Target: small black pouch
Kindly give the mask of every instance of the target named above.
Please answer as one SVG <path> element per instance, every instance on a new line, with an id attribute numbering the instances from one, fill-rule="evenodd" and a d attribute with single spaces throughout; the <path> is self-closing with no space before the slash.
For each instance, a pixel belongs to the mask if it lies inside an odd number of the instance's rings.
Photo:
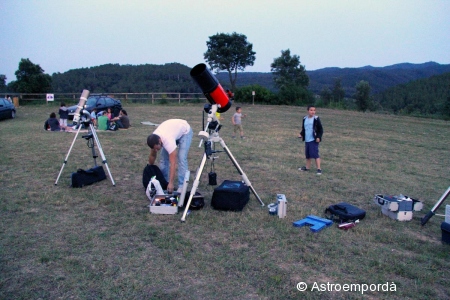
<path id="1" fill-rule="evenodd" d="M 214 171 L 214 162 L 212 162 L 211 167 L 211 169 L 209 173 L 208 172 L 209 185 L 217 185 L 217 175 Z"/>
<path id="2" fill-rule="evenodd" d="M 217 185 L 217 174 L 214 172 L 210 172 L 209 174 L 208 172 L 209 184 L 210 185 Z"/>

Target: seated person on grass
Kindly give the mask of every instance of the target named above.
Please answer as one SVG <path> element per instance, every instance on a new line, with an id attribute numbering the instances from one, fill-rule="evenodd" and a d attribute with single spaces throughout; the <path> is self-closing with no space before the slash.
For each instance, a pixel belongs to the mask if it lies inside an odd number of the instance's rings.
<path id="1" fill-rule="evenodd" d="M 100 112 L 97 116 L 97 122 L 98 130 L 108 130 L 109 128 L 110 122 L 108 116 L 107 116 L 105 111 L 100 115 L 99 116 Z"/>
<path id="2" fill-rule="evenodd" d="M 115 121 L 118 127 L 119 128 L 124 129 L 128 129 L 130 126 L 130 122 L 127 113 L 124 109 L 122 109 L 119 114 L 119 116 L 112 119 L 111 120 L 111 121 Z"/>
<path id="3" fill-rule="evenodd" d="M 56 115 L 53 111 L 45 122 L 44 124 L 44 128 L 45 130 L 56 131 L 60 131 L 61 129 L 59 121 L 56 119 Z"/>

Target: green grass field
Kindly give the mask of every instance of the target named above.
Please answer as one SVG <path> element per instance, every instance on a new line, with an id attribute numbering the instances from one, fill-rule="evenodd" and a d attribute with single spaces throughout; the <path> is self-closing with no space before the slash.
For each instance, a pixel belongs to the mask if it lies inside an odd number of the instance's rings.
<path id="1" fill-rule="evenodd" d="M 93 166 L 92 154 L 83 137 L 77 139 L 56 187 L 54 183 L 76 134 L 43 131 L 43 124 L 50 112 L 59 108 L 51 105 L 18 107 L 17 119 L 0 121 L 0 299 L 446 299 L 450 298 L 450 245 L 442 244 L 440 225 L 444 218 L 436 215 L 423 227 L 419 221 L 435 204 L 450 184 L 450 123 L 445 121 L 322 109 L 316 109 L 325 129 L 321 151 L 323 176 L 297 171 L 304 164 L 303 143 L 297 138 L 306 107 L 243 105 L 245 140 L 232 139 L 231 117 L 235 108 L 221 115 L 223 127 L 219 133 L 266 205 L 276 201 L 276 193 L 285 194 L 288 201 L 285 219 L 269 215 L 267 207 L 262 207 L 253 194 L 243 212 L 224 212 L 211 209 L 210 202 L 214 187 L 208 185 L 209 163 L 205 166 L 198 191 L 205 196 L 206 208 L 191 213 L 184 224 L 180 222 L 181 215 L 155 215 L 148 212 L 148 202 L 142 183 L 142 172 L 149 155 L 146 138 L 156 127 L 139 124 L 143 121 L 159 123 L 169 118 L 184 118 L 193 126 L 194 134 L 189 159 L 192 178 L 204 154 L 196 134 L 202 129 L 202 105 L 147 105 L 125 104 L 133 126 L 130 130 L 97 133 L 116 185 L 112 186 L 110 179 L 79 189 L 70 188 L 70 174 L 80 168 L 86 169 Z M 294 228 L 292 223 L 309 215 L 323 216 L 325 207 L 344 201 L 366 210 L 367 215 L 357 226 L 346 231 L 332 226 L 314 234 L 308 227 Z M 375 194 L 401 194 L 423 201 L 425 207 L 408 222 L 395 221 L 383 215 L 373 200 Z M 226 153 L 220 153 L 215 165 L 218 181 L 242 179 Z M 301 281 L 309 286 L 303 293 L 296 288 Z M 347 285 L 361 290 L 343 291 Z M 446 202 L 437 212 L 443 215 Z"/>

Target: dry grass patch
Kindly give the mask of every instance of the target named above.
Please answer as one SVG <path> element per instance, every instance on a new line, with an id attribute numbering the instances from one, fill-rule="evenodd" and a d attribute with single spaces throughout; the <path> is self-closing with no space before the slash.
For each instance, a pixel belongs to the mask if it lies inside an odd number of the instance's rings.
<path id="1" fill-rule="evenodd" d="M 17 119 L 0 122 L 0 298 L 7 299 L 245 299 L 361 299 L 361 292 L 300 292 L 295 288 L 298 282 L 376 284 L 395 281 L 397 292 L 366 292 L 363 298 L 376 299 L 444 299 L 450 297 L 449 246 L 441 243 L 440 218 L 435 216 L 422 228 L 419 220 L 436 202 L 448 186 L 450 124 L 444 121 L 321 109 L 317 111 L 324 125 L 325 132 L 321 149 L 323 176 L 299 172 L 298 167 L 304 165 L 303 144 L 297 137 L 306 108 L 302 107 L 243 105 L 245 139 L 232 139 L 231 111 L 221 114 L 223 127 L 220 134 L 266 205 L 274 201 L 277 193 L 284 193 L 288 200 L 287 217 L 281 220 L 269 214 L 253 196 L 242 212 L 214 211 L 209 204 L 214 187 L 208 186 L 209 163 L 204 169 L 199 188 L 207 203 L 203 210 L 191 212 L 185 224 L 179 222 L 181 215 L 166 216 L 149 214 L 142 181 L 142 172 L 148 158 L 146 138 L 156 127 L 139 124 L 143 121 L 159 123 L 168 118 L 185 118 L 193 127 L 195 132 L 202 130 L 202 105 L 144 105 L 125 104 L 134 128 L 98 134 L 116 185 L 114 188 L 109 179 L 81 189 L 70 189 L 70 174 L 80 168 L 87 169 L 93 166 L 92 153 L 80 136 L 76 142 L 57 186 L 54 183 L 75 134 L 43 132 L 42 125 L 48 113 L 56 110 L 57 106 L 19 106 Z M 291 223 L 312 214 L 322 216 L 326 206 L 343 201 L 349 202 L 366 210 L 367 216 L 359 225 L 345 232 L 333 226 L 315 234 L 307 228 L 294 228 Z M 384 216 L 371 199 L 378 193 L 404 193 L 424 201 L 424 211 L 415 214 L 411 222 L 397 222 Z M 219 183 L 226 179 L 239 181 L 240 175 L 223 151 L 215 163 Z M 191 175 L 198 168 L 203 152 L 195 135 L 189 156 Z"/>

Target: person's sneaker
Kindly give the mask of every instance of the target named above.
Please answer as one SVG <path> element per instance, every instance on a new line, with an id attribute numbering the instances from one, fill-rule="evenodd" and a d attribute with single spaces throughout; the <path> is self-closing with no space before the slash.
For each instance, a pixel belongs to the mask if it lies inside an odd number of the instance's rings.
<path id="1" fill-rule="evenodd" d="M 302 167 L 301 167 L 297 170 L 302 171 L 309 171 L 309 169 L 308 169 L 304 166 Z"/>
<path id="2" fill-rule="evenodd" d="M 321 169 L 317 169 L 317 171 L 316 175 L 322 175 L 322 170 Z"/>

